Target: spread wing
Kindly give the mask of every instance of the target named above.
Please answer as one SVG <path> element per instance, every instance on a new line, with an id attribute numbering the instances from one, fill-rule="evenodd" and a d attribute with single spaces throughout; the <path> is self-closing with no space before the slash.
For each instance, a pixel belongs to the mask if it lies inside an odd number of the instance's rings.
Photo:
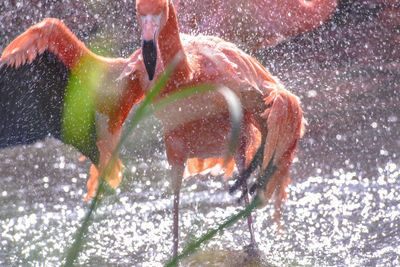
<path id="1" fill-rule="evenodd" d="M 23 144 L 29 144 L 44 138 L 50 134 L 56 138 L 61 139 L 61 128 L 63 104 L 66 87 L 70 73 L 69 69 L 51 52 L 45 52 L 30 63 L 17 68 L 5 65 L 0 68 L 0 111 L 1 115 L 0 126 L 0 148 Z"/>
<path id="2" fill-rule="evenodd" d="M 91 52 L 59 19 L 46 19 L 40 23 L 33 26 L 14 40 L 3 52 L 0 61 L 0 148 L 23 144 L 29 144 L 42 139 L 50 135 L 76 147 L 96 165 L 99 161 L 99 150 L 95 143 L 98 138 L 95 123 L 95 113 L 98 111 L 110 117 L 118 105 L 124 86 L 123 82 L 114 82 L 125 66 L 125 60 L 100 57 Z"/>

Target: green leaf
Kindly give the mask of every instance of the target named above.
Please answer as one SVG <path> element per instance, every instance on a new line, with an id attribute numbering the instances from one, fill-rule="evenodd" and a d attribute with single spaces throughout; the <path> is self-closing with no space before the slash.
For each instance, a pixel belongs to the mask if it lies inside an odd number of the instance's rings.
<path id="1" fill-rule="evenodd" d="M 165 266 L 167 267 L 176 266 L 180 260 L 195 252 L 200 246 L 208 241 L 212 238 L 218 233 L 222 231 L 226 228 L 237 222 L 239 220 L 247 216 L 258 206 L 262 204 L 262 201 L 256 196 L 251 203 L 244 209 L 235 215 L 230 217 L 225 221 L 220 224 L 215 228 L 209 231 L 196 240 L 195 240 L 188 244 L 186 248 L 182 252 L 182 253 L 176 256 L 169 261 Z"/>

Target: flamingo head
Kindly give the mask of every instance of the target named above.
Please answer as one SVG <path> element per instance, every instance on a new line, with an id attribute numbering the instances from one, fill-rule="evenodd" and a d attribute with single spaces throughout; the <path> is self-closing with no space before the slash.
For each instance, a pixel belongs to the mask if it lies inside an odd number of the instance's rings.
<path id="1" fill-rule="evenodd" d="M 153 80 L 156 67 L 157 59 L 157 42 L 160 31 L 166 23 L 168 16 L 168 0 L 136 0 L 136 8 L 140 26 L 142 34 L 142 51 L 144 62 L 148 76 L 149 76 L 149 80 Z"/>

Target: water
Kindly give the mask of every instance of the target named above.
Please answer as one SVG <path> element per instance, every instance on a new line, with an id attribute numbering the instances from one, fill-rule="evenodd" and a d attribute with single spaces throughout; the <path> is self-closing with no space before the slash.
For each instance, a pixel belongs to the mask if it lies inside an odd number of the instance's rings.
<path id="1" fill-rule="evenodd" d="M 258 54 L 258 58 L 293 91 L 300 96 L 309 125 L 305 138 L 300 141 L 298 157 L 291 170 L 292 183 L 288 188 L 289 197 L 282 211 L 282 234 L 277 234 L 277 226 L 272 222 L 273 202 L 255 212 L 255 229 L 256 239 L 263 254 L 265 265 L 280 266 L 400 266 L 400 123 L 400 70 L 399 31 L 381 22 L 385 10 L 380 5 L 357 5 L 342 6 L 342 13 L 317 32 L 301 36 Z M 59 266 L 63 262 L 67 248 L 72 244 L 74 235 L 90 204 L 83 201 L 90 162 L 78 162 L 80 154 L 74 149 L 51 138 L 33 145 L 0 150 L 0 266 Z M 160 266 L 170 258 L 172 247 L 172 193 L 169 183 L 168 167 L 157 121 L 153 118 L 139 127 L 122 149 L 121 156 L 125 164 L 124 180 L 115 193 L 108 191 L 96 211 L 78 261 L 78 266 Z M 222 178 L 198 177 L 184 180 L 181 207 L 180 247 L 202 234 L 242 208 L 236 201 L 237 197 L 227 194 L 230 183 Z M 243 247 L 249 242 L 246 222 L 242 220 L 203 246 L 197 254 L 185 259 L 184 266 L 240 266 Z M 2 24 L 2 35 L 7 36 L 2 47 L 17 34 Z M 114 52 L 124 54 L 134 50 L 133 44 L 125 42 Z M 97 23 L 103 19 L 100 7 L 87 13 L 94 18 L 99 13 Z M 86 41 L 100 35 L 82 31 L 80 37 Z M 9 12 L 2 19 L 9 19 L 17 25 L 20 19 Z M 81 18 L 85 29 L 89 29 L 91 19 Z M 28 8 L 23 5 L 17 12 L 27 12 Z"/>
<path id="2" fill-rule="evenodd" d="M 399 264 L 400 252 L 398 247 L 400 232 L 400 186 L 399 179 L 400 169 L 398 163 L 390 161 L 380 169 L 377 177 L 365 177 L 357 170 L 336 170 L 331 174 L 321 173 L 295 182 L 288 187 L 289 199 L 284 206 L 282 222 L 284 229 L 281 235 L 277 234 L 276 224 L 271 223 L 273 208 L 270 204 L 255 213 L 255 230 L 258 243 L 268 263 L 273 265 L 354 266 L 394 266 Z M 2 172 L 0 227 L 0 265 L 11 266 L 58 265 L 68 247 L 72 242 L 74 234 L 88 207 L 88 203 L 81 201 L 84 193 L 88 163 L 77 163 L 79 153 L 53 140 L 47 140 L 42 147 L 35 146 L 7 149 L 1 154 Z M 172 197 L 165 165 L 165 159 L 127 161 L 124 181 L 115 194 L 105 196 L 95 214 L 78 263 L 86 266 L 113 265 L 128 265 L 159 266 L 169 258 L 172 242 L 171 228 L 172 222 Z M 181 245 L 203 233 L 240 209 L 233 197 L 226 193 L 229 183 L 221 178 L 213 179 L 198 178 L 185 180 L 182 192 L 181 213 Z M 219 250 L 222 255 L 234 252 L 238 253 L 248 241 L 246 224 L 242 221 L 218 236 L 201 249 L 205 255 Z M 17 155 L 34 155 L 27 165 L 26 159 Z M 293 168 L 302 164 L 298 161 Z"/>

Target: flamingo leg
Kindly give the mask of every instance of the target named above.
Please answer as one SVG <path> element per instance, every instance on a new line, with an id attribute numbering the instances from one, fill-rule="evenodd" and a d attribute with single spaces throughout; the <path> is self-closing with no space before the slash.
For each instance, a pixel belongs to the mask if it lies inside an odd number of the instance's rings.
<path id="1" fill-rule="evenodd" d="M 184 170 L 183 165 L 182 167 L 176 168 L 172 168 L 172 186 L 174 195 L 173 206 L 173 257 L 177 256 L 178 252 L 179 242 L 179 213 L 180 195 L 180 191 L 182 183 L 182 175 Z"/>
<path id="2" fill-rule="evenodd" d="M 249 252 L 256 251 L 258 247 L 256 242 L 255 239 L 253 224 L 253 219 L 251 213 L 247 216 L 247 221 L 250 235 L 250 239 Z M 242 193 L 244 197 L 244 201 L 246 207 L 247 206 L 251 203 L 249 202 L 248 189 L 247 184 L 243 184 L 242 187 Z"/>
<path id="3" fill-rule="evenodd" d="M 237 178 L 235 182 L 229 189 L 229 193 L 232 194 L 236 191 L 239 187 L 247 184 L 247 181 L 250 176 L 256 168 L 262 165 L 263 156 L 263 152 L 265 145 L 265 137 L 264 137 L 261 144 L 252 160 L 247 168 L 242 172 L 239 173 L 241 174 Z M 244 195 L 244 194 L 239 198 L 239 202 L 243 199 Z"/>
<path id="4" fill-rule="evenodd" d="M 249 172 L 250 165 L 247 169 L 246 167 L 246 136 L 242 133 L 241 143 L 238 148 L 238 152 L 235 158 L 236 163 L 237 161 L 237 166 L 240 176 L 241 177 L 246 175 L 250 176 L 251 172 Z M 256 255 L 258 246 L 255 240 L 253 225 L 253 219 L 251 213 L 247 217 L 247 222 L 249 230 L 250 238 L 250 244 L 246 248 L 249 255 Z M 247 178 L 241 183 L 242 193 L 241 199 L 244 199 L 244 205 L 247 206 L 250 204 L 248 193 Z"/>

